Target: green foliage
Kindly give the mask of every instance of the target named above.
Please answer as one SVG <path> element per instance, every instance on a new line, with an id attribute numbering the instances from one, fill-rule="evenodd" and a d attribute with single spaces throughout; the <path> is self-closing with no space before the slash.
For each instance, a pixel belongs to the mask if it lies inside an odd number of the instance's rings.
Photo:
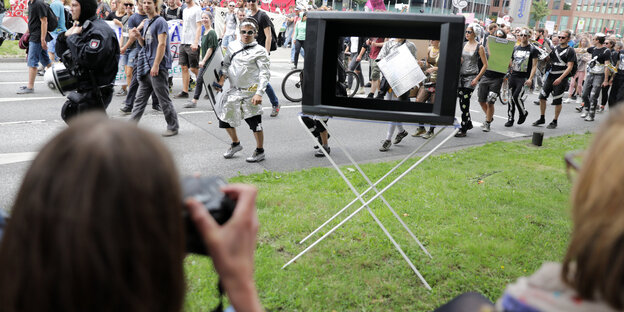
<path id="1" fill-rule="evenodd" d="M 589 143 L 592 134 L 564 136 L 545 140 L 543 148 L 531 146 L 527 141 L 490 143 L 486 145 L 432 157 L 424 162 L 383 195 L 433 256 L 427 257 L 380 200 L 371 203 L 370 208 L 386 227 L 434 290 L 428 291 L 394 248 L 366 210 L 362 210 L 331 235 L 286 269 L 280 269 L 283 265 L 361 205 L 356 204 L 304 244 L 297 243 L 355 197 L 336 172 L 330 168 L 315 168 L 285 173 L 269 172 L 233 178 L 230 182 L 252 183 L 259 188 L 257 207 L 261 226 L 258 235 L 255 277 L 262 303 L 267 311 L 430 311 L 463 292 L 478 291 L 494 301 L 499 297 L 507 284 L 538 269 L 544 261 L 560 261 L 565 251 L 571 227 L 568 199 L 571 185 L 566 176 L 563 158 L 566 151 L 584 149 Z M 209 258 L 192 256 L 186 260 L 188 291 L 185 306 L 186 311 L 209 311 L 217 305 L 216 279 Z M 375 182 L 398 162 L 366 164 L 361 169 Z M 352 166 L 345 166 L 341 170 L 359 191 L 367 189 L 367 183 Z M 379 185 L 380 190 L 399 174 L 395 173 Z M 404 166 L 410 166 L 417 159 L 413 159 Z M 364 199 L 370 199 L 373 194 L 365 194 Z"/>
<path id="2" fill-rule="evenodd" d="M 25 57 L 25 50 L 19 49 L 17 40 L 5 40 L 0 48 L 0 57 Z"/>
<path id="3" fill-rule="evenodd" d="M 548 1 L 532 1 L 531 13 L 536 23 L 535 27 L 538 27 L 541 20 L 545 17 L 550 15 L 551 13 L 549 9 L 548 8 Z"/>

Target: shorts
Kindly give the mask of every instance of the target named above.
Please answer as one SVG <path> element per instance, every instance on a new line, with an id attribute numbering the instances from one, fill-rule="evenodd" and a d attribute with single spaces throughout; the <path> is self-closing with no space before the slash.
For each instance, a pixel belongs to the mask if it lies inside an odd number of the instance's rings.
<path id="1" fill-rule="evenodd" d="M 381 79 L 381 73 L 376 61 L 372 59 L 371 64 L 371 76 L 370 80 L 376 81 Z"/>
<path id="2" fill-rule="evenodd" d="M 123 66 L 134 67 L 134 66 L 139 49 L 135 48 L 136 49 L 127 49 L 125 53 L 120 55 L 119 64 Z"/>
<path id="3" fill-rule="evenodd" d="M 50 65 L 50 60 L 47 51 L 43 50 L 40 42 L 29 42 L 28 54 L 27 61 L 27 67 L 38 67 L 40 62 L 45 68 L 49 63 Z"/>
<path id="4" fill-rule="evenodd" d="M 53 39 L 51 41 L 47 42 L 48 52 L 49 52 L 54 54 L 56 59 L 60 59 L 61 58 L 57 55 L 56 54 L 56 50 L 55 50 L 58 34 L 59 33 L 51 32 L 50 31 L 50 35 L 51 35 Z"/>
<path id="5" fill-rule="evenodd" d="M 199 56 L 200 48 L 199 48 L 195 51 L 191 50 L 191 45 L 187 44 L 181 44 L 180 46 L 179 61 L 179 65 L 188 67 L 193 68 L 198 68 L 199 60 Z"/>
<path id="6" fill-rule="evenodd" d="M 549 74 L 543 85 L 542 90 L 539 96 L 539 100 L 546 100 L 552 91 L 553 96 L 552 105 L 562 105 L 562 98 L 564 93 L 567 89 L 567 85 L 566 81 L 562 81 L 558 86 L 554 86 L 553 83 L 556 79 L 560 77 L 560 75 Z"/>
<path id="7" fill-rule="evenodd" d="M 478 95 L 478 102 L 483 103 L 487 102 L 487 98 L 490 92 L 495 93 L 499 95 L 502 84 L 503 78 L 497 78 L 483 77 L 478 85 L 479 86 Z"/>
<path id="8" fill-rule="evenodd" d="M 249 126 L 250 130 L 254 132 L 261 132 L 263 131 L 261 121 L 262 123 L 261 116 L 262 115 L 256 115 L 245 119 L 245 121 Z M 233 128 L 229 123 L 219 120 L 219 128 Z"/>

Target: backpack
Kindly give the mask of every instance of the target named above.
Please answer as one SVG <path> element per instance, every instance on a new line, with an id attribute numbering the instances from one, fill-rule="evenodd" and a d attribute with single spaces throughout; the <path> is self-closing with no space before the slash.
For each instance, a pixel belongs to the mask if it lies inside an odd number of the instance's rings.
<path id="1" fill-rule="evenodd" d="M 69 10 L 66 8 L 64 8 L 65 20 L 65 26 L 67 30 L 73 26 L 73 19 L 70 10 Z"/>
<path id="2" fill-rule="evenodd" d="M 50 5 L 44 2 L 46 9 L 47 15 L 46 13 L 47 19 L 47 28 L 48 32 L 51 32 L 55 30 L 58 26 L 58 18 L 54 13 L 51 8 Z"/>

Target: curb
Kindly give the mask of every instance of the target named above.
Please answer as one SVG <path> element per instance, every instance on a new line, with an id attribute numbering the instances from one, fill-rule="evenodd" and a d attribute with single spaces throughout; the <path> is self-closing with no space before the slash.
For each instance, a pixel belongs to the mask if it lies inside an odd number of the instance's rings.
<path id="1" fill-rule="evenodd" d="M 15 63 L 26 62 L 26 58 L 24 57 L 0 57 L 0 63 Z"/>

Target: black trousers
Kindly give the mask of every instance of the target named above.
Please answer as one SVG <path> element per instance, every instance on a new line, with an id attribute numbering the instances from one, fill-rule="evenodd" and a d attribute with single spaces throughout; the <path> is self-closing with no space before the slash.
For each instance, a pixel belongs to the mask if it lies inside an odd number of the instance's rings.
<path id="1" fill-rule="evenodd" d="M 616 74 L 614 78 L 609 97 L 609 107 L 611 108 L 624 101 L 624 73 L 620 74 Z"/>
<path id="2" fill-rule="evenodd" d="M 198 100 L 201 95 L 203 89 L 204 83 L 204 73 L 206 70 L 207 66 L 205 66 L 200 68 L 197 77 L 196 87 L 194 93 L 193 99 Z"/>
<path id="3" fill-rule="evenodd" d="M 524 105 L 524 101 L 521 99 L 520 94 L 522 91 L 525 83 L 527 79 L 525 78 L 518 77 L 511 75 L 509 79 L 509 86 L 512 93 L 512 97 L 510 105 L 508 105 L 508 120 L 514 120 L 516 107 L 517 107 L 519 112 L 519 116 L 526 114 L 526 110 Z"/>
<path id="4" fill-rule="evenodd" d="M 294 60 L 294 64 L 295 68 L 298 64 L 298 61 L 301 49 L 305 49 L 305 40 L 301 41 L 299 40 L 295 40 L 295 51 Z"/>
<path id="5" fill-rule="evenodd" d="M 458 95 L 461 113 L 461 131 L 464 132 L 473 128 L 470 115 L 470 100 L 472 93 L 474 89 L 460 87 L 458 90 Z"/>

